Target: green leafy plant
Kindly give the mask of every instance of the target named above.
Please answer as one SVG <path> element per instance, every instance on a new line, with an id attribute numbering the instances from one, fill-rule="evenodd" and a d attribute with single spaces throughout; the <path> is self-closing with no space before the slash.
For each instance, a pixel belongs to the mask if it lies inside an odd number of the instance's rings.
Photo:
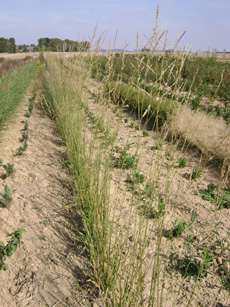
<path id="1" fill-rule="evenodd" d="M 10 163 L 9 163 L 5 165 L 2 165 L 5 171 L 6 171 L 6 175 L 8 176 L 14 173 L 14 164 Z"/>
<path id="2" fill-rule="evenodd" d="M 0 206 L 4 208 L 6 208 L 8 205 L 12 200 L 11 193 L 9 188 L 6 184 L 4 188 L 4 193 L 0 193 L 0 196 L 3 198 L 0 198 Z"/>
<path id="3" fill-rule="evenodd" d="M 187 162 L 186 158 L 179 158 L 178 161 L 178 166 L 179 168 L 183 168 L 187 166 Z"/>
<path id="4" fill-rule="evenodd" d="M 195 180 L 201 177 L 202 175 L 202 170 L 199 166 L 195 166 L 192 171 L 192 173 L 191 177 L 194 181 Z"/>
<path id="5" fill-rule="evenodd" d="M 195 281 L 206 276 L 208 272 L 208 269 L 213 258 L 213 254 L 210 254 L 209 250 L 207 250 L 201 255 L 188 255 L 187 253 L 183 252 L 184 258 L 181 262 L 179 266 L 179 268 L 183 270 L 184 271 L 184 275 L 185 277 L 190 276 L 195 276 Z"/>
<path id="6" fill-rule="evenodd" d="M 169 233 L 168 231 L 168 235 L 171 240 L 174 238 L 181 237 L 182 235 L 182 234 L 186 228 L 186 223 L 184 222 L 178 222 L 176 219 L 173 223 L 174 228 L 172 229 L 170 229 Z"/>
<path id="7" fill-rule="evenodd" d="M 26 112 L 24 115 L 25 117 L 30 118 L 31 114 L 30 112 Z"/>
<path id="8" fill-rule="evenodd" d="M 120 148 L 116 148 L 117 152 L 119 152 L 119 156 L 118 158 L 114 158 L 115 162 L 115 167 L 122 168 L 122 169 L 126 169 L 135 168 L 137 163 L 137 160 L 135 155 L 132 155 L 128 153 L 129 148 L 130 150 L 130 145 L 132 144 L 128 144 L 121 149 Z"/>
<path id="9" fill-rule="evenodd" d="M 21 228 L 19 228 L 19 229 L 12 233 L 6 236 L 11 238 L 6 245 L 1 241 L 0 242 L 0 270 L 7 270 L 8 268 L 8 267 L 5 262 L 5 261 L 7 257 L 10 258 L 16 250 L 17 248 L 20 244 L 22 236 L 22 233 L 26 231 L 25 229 Z"/>
<path id="10" fill-rule="evenodd" d="M 207 191 L 202 191 L 201 194 L 202 194 L 204 199 L 209 201 L 217 205 L 218 205 L 219 209 L 228 208 L 230 208 L 230 191 L 229 189 L 223 190 L 219 189 L 216 185 L 212 184 L 209 184 L 208 187 Z"/>

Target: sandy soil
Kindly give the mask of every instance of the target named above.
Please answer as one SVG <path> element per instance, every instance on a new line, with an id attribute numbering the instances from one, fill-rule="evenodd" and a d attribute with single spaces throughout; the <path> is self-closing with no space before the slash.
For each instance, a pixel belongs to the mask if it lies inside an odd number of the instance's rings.
<path id="1" fill-rule="evenodd" d="M 4 164 L 14 163 L 15 173 L 5 178 L 4 168 L 0 167 L 0 192 L 4 191 L 4 184 L 11 189 L 13 199 L 8 208 L 0 208 L 0 240 L 6 243 L 6 235 L 21 227 L 26 229 L 21 244 L 11 258 L 6 260 L 9 270 L 0 272 L 0 307 L 33 306 L 91 306 L 92 302 L 91 297 L 97 294 L 97 289 L 90 280 L 85 270 L 89 265 L 81 255 L 81 247 L 76 244 L 74 230 L 68 219 L 67 210 L 63 207 L 72 201 L 71 191 L 69 187 L 70 177 L 62 166 L 66 159 L 65 149 L 53 122 L 42 113 L 36 106 L 29 120 L 29 128 L 30 136 L 28 142 L 28 147 L 22 156 L 15 156 L 17 149 L 23 143 L 19 141 L 26 118 L 24 115 L 28 109 L 28 100 L 30 92 L 27 96 L 7 128 L 0 136 L 0 157 Z M 81 222 L 76 213 L 75 222 Z"/>

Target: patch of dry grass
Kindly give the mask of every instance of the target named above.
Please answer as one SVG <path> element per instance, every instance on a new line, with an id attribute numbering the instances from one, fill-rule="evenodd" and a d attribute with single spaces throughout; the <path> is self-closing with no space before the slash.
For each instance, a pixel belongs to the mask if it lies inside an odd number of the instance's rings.
<path id="1" fill-rule="evenodd" d="M 215 118 L 208 115 L 203 112 L 197 112 L 193 111 L 187 106 L 183 106 L 179 109 L 178 109 L 171 123 L 171 129 L 178 135 L 182 136 L 188 143 L 192 145 L 196 145 L 205 154 L 224 159 L 227 157 L 230 157 L 230 128 L 225 122 L 222 118 Z"/>

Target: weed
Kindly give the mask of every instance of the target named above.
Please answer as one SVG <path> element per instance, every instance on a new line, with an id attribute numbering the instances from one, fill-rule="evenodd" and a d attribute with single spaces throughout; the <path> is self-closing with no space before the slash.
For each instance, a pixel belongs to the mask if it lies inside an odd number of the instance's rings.
<path id="1" fill-rule="evenodd" d="M 2 165 L 5 171 L 6 171 L 6 175 L 8 176 L 14 173 L 14 164 L 10 163 L 9 163 L 5 165 Z"/>
<path id="2" fill-rule="evenodd" d="M 1 194 L 2 198 L 0 198 L 0 206 L 4 208 L 6 208 L 12 200 L 11 194 L 10 190 L 7 185 L 4 188 L 4 193 L 0 193 L 0 196 Z"/>
<path id="3" fill-rule="evenodd" d="M 199 178 L 201 178 L 202 174 L 202 169 L 198 166 L 199 167 L 195 166 L 192 171 L 192 173 L 191 177 L 194 181 L 195 180 Z"/>
<path id="4" fill-rule="evenodd" d="M 136 130 L 140 130 L 140 126 L 138 125 L 136 125 L 135 128 Z"/>
<path id="5" fill-rule="evenodd" d="M 147 131 L 148 130 L 143 130 L 142 132 L 144 137 L 148 136 L 149 135 Z"/>
<path id="6" fill-rule="evenodd" d="M 183 252 L 183 254 L 185 257 L 181 262 L 179 266 L 179 268 L 183 270 L 184 271 L 184 275 L 185 277 L 190 276 L 195 276 L 195 281 L 196 281 L 200 278 L 207 276 L 208 270 L 208 269 L 213 258 L 213 256 L 207 249 L 201 256 L 199 255 L 188 255 L 187 253 Z"/>
<path id="7" fill-rule="evenodd" d="M 178 166 L 179 168 L 183 168 L 187 166 L 187 162 L 186 158 L 179 158 L 178 162 Z"/>
<path id="8" fill-rule="evenodd" d="M 7 235 L 8 237 L 12 237 L 11 238 L 6 245 L 2 242 L 0 240 L 0 270 L 7 270 L 8 268 L 8 267 L 5 263 L 5 261 L 7 257 L 10 258 L 16 250 L 17 248 L 20 244 L 22 236 L 22 233 L 26 231 L 25 229 L 21 228 L 19 228 L 19 229 L 12 233 Z"/>
<path id="9" fill-rule="evenodd" d="M 137 173 L 134 174 L 134 182 L 137 183 L 143 183 L 145 179 L 145 176 L 144 175 L 137 172 Z"/>
<path id="10" fill-rule="evenodd" d="M 201 194 L 202 194 L 204 199 L 209 201 L 217 205 L 219 209 L 228 208 L 230 208 L 230 190 L 228 189 L 224 190 L 218 189 L 218 187 L 217 186 L 213 184 L 209 184 L 208 187 L 207 191 L 202 191 Z"/>
<path id="11" fill-rule="evenodd" d="M 124 120 L 125 123 L 128 123 L 128 119 L 126 117 Z"/>
<path id="12" fill-rule="evenodd" d="M 119 152 L 119 156 L 118 158 L 114 158 L 115 162 L 115 167 L 122 168 L 122 169 L 126 169 L 135 168 L 137 163 L 137 160 L 135 155 L 132 155 L 128 153 L 129 147 L 130 149 L 130 144 L 129 144 L 125 146 L 124 147 L 123 149 L 117 148 L 115 149 Z"/>
<path id="13" fill-rule="evenodd" d="M 182 235 L 182 234 L 186 228 L 186 223 L 184 222 L 178 222 L 176 219 L 173 223 L 174 228 L 169 231 L 168 233 L 168 237 L 172 240 L 174 238 L 181 237 Z"/>

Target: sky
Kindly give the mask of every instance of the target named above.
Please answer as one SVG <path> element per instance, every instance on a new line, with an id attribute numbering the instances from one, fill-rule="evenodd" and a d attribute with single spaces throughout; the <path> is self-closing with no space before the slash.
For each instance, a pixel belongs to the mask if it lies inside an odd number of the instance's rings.
<path id="1" fill-rule="evenodd" d="M 160 8 L 159 13 L 158 30 L 168 30 L 167 48 L 171 49 L 174 45 L 178 37 L 185 31 L 186 32 L 179 44 L 179 48 L 184 49 L 186 45 L 193 51 L 221 51 L 225 50 L 230 51 L 230 0 L 122 0 L 20 0 L 0 0 L 0 37 L 10 38 L 14 37 L 17 44 L 37 44 L 37 40 L 42 37 L 56 38 L 76 40 L 84 40 L 91 41 L 95 27 L 98 25 L 94 42 L 103 34 L 104 40 L 102 48 L 107 48 L 115 46 L 116 49 L 125 48 L 128 50 L 133 50 L 137 48 L 137 32 L 138 34 L 138 48 L 144 47 L 153 33 L 158 3 Z M 114 43 L 117 30 L 117 36 L 116 43 Z"/>

